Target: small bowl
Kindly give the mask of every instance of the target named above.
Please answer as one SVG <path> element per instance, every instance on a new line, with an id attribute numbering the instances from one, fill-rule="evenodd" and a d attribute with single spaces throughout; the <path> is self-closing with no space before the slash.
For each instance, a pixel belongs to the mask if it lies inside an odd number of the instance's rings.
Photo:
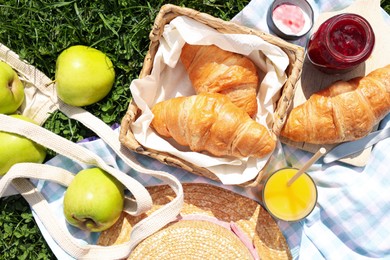
<path id="1" fill-rule="evenodd" d="M 270 7 L 268 11 L 267 19 L 267 23 L 269 27 L 275 34 L 284 39 L 289 40 L 295 40 L 300 38 L 308 33 L 311 29 L 313 25 L 314 15 L 313 10 L 311 6 L 307 1 L 303 0 L 275 0 Z M 274 17 L 274 13 L 275 9 L 279 8 L 283 5 L 291 5 L 299 8 L 302 12 L 304 21 L 305 21 L 303 27 L 299 31 L 295 31 L 289 27 L 281 21 Z"/>

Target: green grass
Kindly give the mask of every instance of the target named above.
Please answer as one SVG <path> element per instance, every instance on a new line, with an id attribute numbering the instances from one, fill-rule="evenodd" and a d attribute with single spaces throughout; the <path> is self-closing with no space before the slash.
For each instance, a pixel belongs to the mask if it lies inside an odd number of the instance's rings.
<path id="1" fill-rule="evenodd" d="M 70 46 L 77 44 L 93 46 L 106 53 L 114 63 L 117 77 L 112 91 L 104 100 L 85 108 L 90 112 L 100 118 L 109 125 L 120 122 L 128 106 L 131 96 L 129 89 L 130 82 L 137 77 L 142 67 L 144 57 L 149 45 L 148 35 L 151 29 L 156 15 L 163 4 L 168 3 L 189 7 L 202 11 L 223 19 L 229 20 L 247 4 L 250 0 L 214 0 L 206 1 L 191 0 L 173 1 L 109 0 L 101 1 L 81 0 L 77 1 L 21 0 L 0 1 L 0 41 L 43 72 L 49 77 L 54 79 L 55 61 L 60 52 Z M 0 200 L 0 259 L 54 259 L 53 255 L 35 224 L 31 211 L 24 199 L 19 196 L 15 196 Z M 77 141 L 95 135 L 78 122 L 68 119 L 62 112 L 55 112 L 48 119 L 44 127 L 72 141 Z"/>
<path id="2" fill-rule="evenodd" d="M 53 254 L 42 236 L 38 227 L 35 222 L 28 204 L 23 199 L 18 196 L 14 196 L 0 200 L 0 259 L 53 259 Z"/>
<path id="3" fill-rule="evenodd" d="M 131 97 L 129 90 L 130 82 L 137 77 L 142 67 L 143 59 L 149 44 L 148 35 L 156 15 L 163 4 L 169 3 L 193 8 L 228 21 L 236 15 L 250 0 L 206 0 L 156 1 L 116 0 L 95 1 L 89 0 L 70 1 L 28 0 L 2 0 L 0 4 L 0 41 L 50 77 L 54 79 L 55 61 L 60 52 L 71 45 L 80 44 L 93 46 L 108 54 L 114 63 L 117 76 L 113 91 L 103 100 L 85 108 L 90 112 L 100 118 L 109 125 L 119 123 L 125 112 Z M 54 259 L 53 255 L 43 238 L 33 219 L 30 209 L 25 201 L 19 196 L 14 196 L 0 200 L 0 259 Z M 60 112 L 54 112 L 44 126 L 48 129 L 72 141 L 78 141 L 94 134 L 77 122 L 69 119 Z M 390 0 L 381 0 L 381 6 L 390 14 Z"/>
<path id="4" fill-rule="evenodd" d="M 381 6 L 389 15 L 390 13 L 390 0 L 381 0 Z"/>

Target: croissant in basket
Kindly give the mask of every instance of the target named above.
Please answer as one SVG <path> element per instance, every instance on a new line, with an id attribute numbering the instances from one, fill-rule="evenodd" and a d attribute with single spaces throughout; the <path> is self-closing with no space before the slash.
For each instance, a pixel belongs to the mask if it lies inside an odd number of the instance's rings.
<path id="1" fill-rule="evenodd" d="M 218 93 L 227 95 L 233 103 L 247 112 L 249 116 L 253 118 L 257 112 L 258 107 L 256 98 L 259 81 L 257 70 L 253 62 L 248 58 L 242 55 L 223 50 L 214 45 L 205 46 L 199 45 L 193 45 L 185 44 L 181 53 L 181 60 L 188 73 L 189 77 L 196 92 L 197 93 L 209 92 L 210 93 Z"/>
<path id="2" fill-rule="evenodd" d="M 327 88 L 320 91 L 314 94 L 304 103 L 292 109 L 281 132 L 281 136 L 297 142 L 306 142 L 316 144 L 331 144 L 359 139 L 367 135 L 380 120 L 390 112 L 390 64 L 368 74 L 367 76 L 354 78 L 348 81 L 339 81 L 334 83 Z"/>
<path id="3" fill-rule="evenodd" d="M 247 113 L 235 105 L 224 95 L 213 93 L 202 93 L 194 96 L 173 98 L 156 104 L 152 109 L 154 116 L 151 125 L 161 136 L 168 138 L 172 137 L 175 141 L 181 145 L 188 146 L 192 151 L 199 152 L 206 151 L 215 156 L 231 156 L 239 158 L 251 156 L 261 158 L 272 152 L 275 147 L 275 141 L 273 136 L 266 127 L 251 119 Z"/>

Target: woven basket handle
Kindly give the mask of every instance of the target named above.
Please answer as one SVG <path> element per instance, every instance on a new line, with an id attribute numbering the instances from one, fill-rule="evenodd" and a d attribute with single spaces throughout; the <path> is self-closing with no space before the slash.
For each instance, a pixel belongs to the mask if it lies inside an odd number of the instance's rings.
<path id="1" fill-rule="evenodd" d="M 48 216 L 50 210 L 46 201 L 40 193 L 26 178 L 33 178 L 51 180 L 67 186 L 71 178 L 69 174 L 64 169 L 57 170 L 47 165 L 23 164 L 17 164 L 11 168 L 9 172 L 0 180 L 0 195 L 2 195 L 9 184 L 12 183 L 17 190 L 21 193 L 35 210 L 52 237 L 59 241 L 58 244 L 68 253 L 74 257 L 79 258 L 89 258 L 94 259 L 99 258 L 105 255 L 110 258 L 114 256 L 119 258 L 127 256 L 135 245 L 173 220 L 179 214 L 183 200 L 183 192 L 181 184 L 174 178 L 167 173 L 154 171 L 151 173 L 155 176 L 167 182 L 178 196 L 175 199 L 147 218 L 135 225 L 132 231 L 131 241 L 115 247 L 115 250 L 111 250 L 111 247 L 102 247 L 90 245 L 86 247 L 81 247 L 72 242 L 72 238 L 69 234 L 65 235 L 58 224 L 52 224 L 57 220 L 52 216 Z M 134 203 L 129 205 L 128 212 L 133 215 L 137 215 L 143 213 L 151 207 L 152 203 L 150 195 L 143 185 L 128 175 L 108 165 L 97 155 L 85 148 L 55 134 L 37 125 L 18 119 L 4 115 L 0 115 L 0 131 L 15 133 L 26 137 L 56 152 L 74 160 L 82 163 L 96 166 L 106 171 L 112 175 L 125 185 L 130 191 L 134 197 Z M 137 170 L 147 173 L 151 171 L 133 162 Z"/>

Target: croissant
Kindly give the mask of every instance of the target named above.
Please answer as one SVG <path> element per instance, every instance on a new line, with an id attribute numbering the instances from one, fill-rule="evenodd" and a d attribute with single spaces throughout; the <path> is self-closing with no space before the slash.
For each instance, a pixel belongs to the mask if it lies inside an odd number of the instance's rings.
<path id="1" fill-rule="evenodd" d="M 151 108 L 154 115 L 151 125 L 161 136 L 168 138 L 172 137 L 179 145 L 188 146 L 192 151 L 199 152 L 206 151 L 212 155 L 217 156 L 232 156 L 238 158 L 247 157 L 251 156 L 260 158 L 272 152 L 275 147 L 275 140 L 266 127 L 257 122 L 249 117 L 246 112 L 234 105 L 225 95 L 214 93 L 201 93 L 201 94 L 185 97 L 176 97 L 156 104 Z"/>
<path id="2" fill-rule="evenodd" d="M 223 50 L 214 45 L 206 46 L 185 44 L 181 53 L 181 60 L 188 74 L 196 93 L 201 93 L 205 92 L 226 94 L 233 103 L 247 112 L 249 116 L 253 118 L 256 113 L 258 108 L 257 103 L 257 92 L 259 81 L 258 73 L 254 64 L 250 59 L 240 54 Z"/>
<path id="3" fill-rule="evenodd" d="M 390 65 L 375 70 L 364 77 L 357 77 L 347 81 L 339 81 L 332 84 L 328 87 L 314 94 L 304 103 L 294 108 L 289 115 L 284 126 L 281 131 L 281 136 L 285 137 L 296 142 L 306 142 L 316 144 L 331 144 L 359 139 L 367 135 L 380 120 L 390 112 Z"/>

